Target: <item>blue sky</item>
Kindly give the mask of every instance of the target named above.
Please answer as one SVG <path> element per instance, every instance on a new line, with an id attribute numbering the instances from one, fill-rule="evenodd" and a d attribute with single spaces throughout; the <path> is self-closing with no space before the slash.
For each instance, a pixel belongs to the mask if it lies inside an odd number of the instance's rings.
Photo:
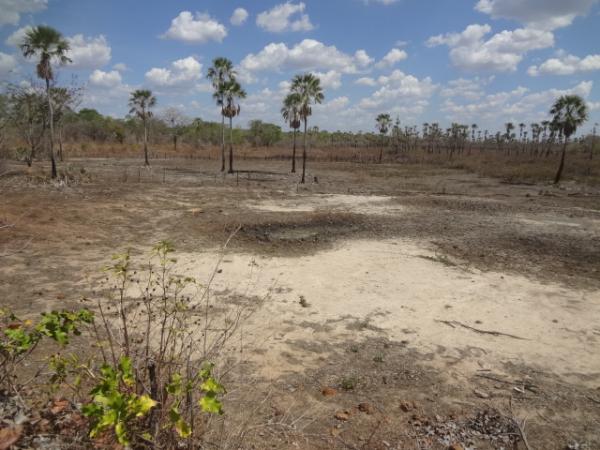
<path id="1" fill-rule="evenodd" d="M 316 109 L 312 123 L 323 129 L 374 131 L 374 117 L 383 111 L 399 117 L 403 125 L 437 122 L 446 127 L 450 122 L 475 123 L 494 132 L 507 121 L 528 123 L 543 120 L 554 98 L 567 92 L 584 96 L 590 108 L 590 119 L 584 131 L 600 120 L 600 0 L 311 0 L 283 2 L 276 0 L 245 1 L 213 0 L 178 1 L 148 0 L 0 0 L 0 81 L 17 82 L 33 78 L 34 65 L 22 59 L 16 46 L 29 25 L 45 24 L 57 28 L 70 40 L 72 65 L 59 69 L 59 83 L 69 84 L 74 76 L 86 91 L 81 107 L 92 107 L 116 117 L 126 115 L 128 92 L 141 87 L 153 89 L 158 98 L 157 113 L 174 106 L 188 116 L 217 121 L 219 112 L 213 104 L 205 74 L 214 56 L 226 56 L 235 63 L 241 80 L 249 95 L 242 105 L 241 122 L 260 119 L 284 125 L 278 113 L 290 79 L 296 73 L 310 71 L 321 76 L 327 101 Z"/>

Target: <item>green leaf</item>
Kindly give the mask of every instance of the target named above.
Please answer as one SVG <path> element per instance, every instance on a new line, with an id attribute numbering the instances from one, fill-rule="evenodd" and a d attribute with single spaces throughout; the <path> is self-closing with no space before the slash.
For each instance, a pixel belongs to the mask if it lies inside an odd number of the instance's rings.
<path id="1" fill-rule="evenodd" d="M 202 383 L 200 387 L 204 392 L 213 393 L 221 393 L 225 392 L 225 391 L 224 387 L 220 384 L 213 378 L 208 378 Z"/>
<path id="2" fill-rule="evenodd" d="M 115 432 L 118 442 L 122 445 L 126 446 L 130 443 L 129 442 L 126 431 L 124 422 L 119 421 L 115 426 Z"/>
<path id="3" fill-rule="evenodd" d="M 218 399 L 215 394 L 211 393 L 207 393 L 206 395 L 199 400 L 199 404 L 202 410 L 203 411 L 209 413 L 222 415 L 223 413 L 222 403 Z"/>

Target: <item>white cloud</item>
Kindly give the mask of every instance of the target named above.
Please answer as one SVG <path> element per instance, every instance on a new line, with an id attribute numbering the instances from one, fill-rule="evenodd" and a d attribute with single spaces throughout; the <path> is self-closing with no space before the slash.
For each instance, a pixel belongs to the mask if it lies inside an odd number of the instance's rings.
<path id="1" fill-rule="evenodd" d="M 286 3 L 277 5 L 270 10 L 262 12 L 257 16 L 256 23 L 258 26 L 270 32 L 301 31 L 309 31 L 314 28 L 308 15 L 304 13 L 306 6 L 303 2 L 296 4 L 287 1 Z"/>
<path id="2" fill-rule="evenodd" d="M 0 52 L 0 75 L 6 76 L 15 70 L 17 66 L 17 61 L 15 57 L 11 55 Z"/>
<path id="3" fill-rule="evenodd" d="M 211 18 L 208 14 L 196 13 L 195 17 L 190 11 L 182 11 L 177 17 L 172 20 L 170 28 L 162 37 L 182 41 L 189 43 L 205 43 L 212 40 L 213 41 L 222 42 L 227 35 L 227 28 L 216 20 Z"/>
<path id="4" fill-rule="evenodd" d="M 202 76 L 202 64 L 191 56 L 186 58 L 174 61 L 169 68 L 153 68 L 146 73 L 145 77 L 148 82 L 154 86 L 163 87 L 189 86 L 200 80 Z"/>
<path id="5" fill-rule="evenodd" d="M 365 110 L 387 110 L 393 112 L 409 112 L 416 115 L 421 113 L 429 103 L 429 100 L 438 87 L 429 77 L 420 80 L 416 77 L 405 73 L 399 70 L 395 70 L 388 76 L 381 76 L 377 79 L 377 83 L 380 87 L 370 97 L 364 98 L 360 101 L 358 106 Z"/>
<path id="6" fill-rule="evenodd" d="M 403 50 L 398 49 L 394 48 L 387 53 L 377 65 L 378 69 L 379 68 L 391 67 L 395 65 L 399 62 L 407 58 L 408 57 L 407 53 Z"/>
<path id="7" fill-rule="evenodd" d="M 113 65 L 113 69 L 118 70 L 116 71 L 123 72 L 128 71 L 130 70 L 128 66 L 124 63 L 118 63 Z"/>
<path id="8" fill-rule="evenodd" d="M 399 0 L 364 0 L 365 5 L 366 4 L 373 3 L 383 4 L 382 5 L 388 6 L 393 4 L 399 2 Z"/>
<path id="9" fill-rule="evenodd" d="M 548 31 L 526 28 L 516 29 L 511 31 L 505 30 L 495 34 L 487 40 L 483 38 L 491 32 L 491 27 L 487 25 L 472 24 L 460 33 L 451 33 L 430 37 L 426 43 L 430 47 L 441 45 L 447 45 L 450 49 L 450 59 L 456 67 L 467 70 L 484 70 L 504 72 L 515 71 L 526 53 L 533 50 L 551 47 L 554 43 L 554 35 Z"/>
<path id="10" fill-rule="evenodd" d="M 47 0 L 0 0 L 0 27 L 4 25 L 11 25 L 15 26 L 19 24 L 21 14 L 34 13 L 47 9 Z"/>
<path id="11" fill-rule="evenodd" d="M 331 70 L 327 72 L 314 72 L 314 75 L 320 79 L 322 87 L 328 89 L 330 88 L 335 90 L 340 88 L 342 84 L 341 79 L 341 73 L 334 70 Z"/>
<path id="12" fill-rule="evenodd" d="M 72 62 L 69 67 L 76 69 L 86 69 L 99 68 L 107 64 L 111 58 L 111 48 L 108 44 L 105 36 L 101 35 L 94 37 L 84 37 L 81 33 L 67 38 L 70 48 L 68 55 Z"/>
<path id="13" fill-rule="evenodd" d="M 547 30 L 551 30 L 570 25 L 577 16 L 585 15 L 589 10 L 598 0 L 479 0 L 475 7 L 475 9 L 483 13 L 488 14 L 493 18 L 502 18 L 514 20 L 523 23 L 532 28 Z"/>
<path id="14" fill-rule="evenodd" d="M 462 98 L 469 100 L 476 100 L 484 96 L 484 87 L 495 78 L 493 77 L 494 76 L 482 79 L 478 77 L 471 79 L 467 79 L 461 78 L 449 81 L 446 86 L 440 92 L 441 97 Z"/>
<path id="15" fill-rule="evenodd" d="M 235 9 L 230 19 L 230 23 L 235 26 L 239 26 L 245 23 L 249 15 L 246 9 L 240 7 Z"/>
<path id="16" fill-rule="evenodd" d="M 527 72 L 530 76 L 547 75 L 572 75 L 579 72 L 587 72 L 600 70 L 600 54 L 589 55 L 582 58 L 572 55 L 561 55 L 558 57 L 548 59 L 538 66 L 530 66 Z"/>
<path id="17" fill-rule="evenodd" d="M 256 54 L 249 54 L 240 62 L 241 72 L 253 73 L 264 71 L 313 70 L 334 70 L 344 73 L 356 73 L 359 67 L 364 66 L 365 62 L 370 59 L 365 51 L 358 51 L 354 57 L 340 51 L 334 46 L 328 46 L 318 41 L 311 39 L 306 39 L 290 48 L 285 43 L 273 43 L 269 44 Z"/>
<path id="18" fill-rule="evenodd" d="M 318 113 L 327 113 L 336 112 L 346 107 L 350 102 L 349 98 L 345 96 L 340 96 L 342 97 L 337 97 L 331 100 L 318 105 L 313 106 L 318 119 Z"/>
<path id="19" fill-rule="evenodd" d="M 23 42 L 25 38 L 28 31 L 32 30 L 31 26 L 27 25 L 16 30 L 6 39 L 5 44 L 19 48 Z"/>
<path id="20" fill-rule="evenodd" d="M 362 77 L 355 80 L 355 84 L 363 85 L 365 86 L 369 86 L 373 87 L 377 85 L 377 84 L 376 80 L 370 77 Z"/>
<path id="21" fill-rule="evenodd" d="M 373 63 L 374 59 L 370 57 L 369 56 L 366 51 L 361 49 L 362 50 L 357 50 L 354 56 L 357 65 L 362 68 L 366 67 L 371 64 Z"/>
<path id="22" fill-rule="evenodd" d="M 109 72 L 105 72 L 97 69 L 90 74 L 89 80 L 91 85 L 100 87 L 109 88 L 113 88 L 118 86 L 122 84 L 122 79 L 121 75 L 118 71 L 114 70 Z"/>
<path id="23" fill-rule="evenodd" d="M 527 122 L 541 120 L 548 116 L 548 112 L 553 102 L 562 95 L 575 94 L 586 98 L 590 95 L 593 85 L 593 81 L 583 81 L 572 88 L 563 90 L 557 89 L 550 89 L 533 93 L 527 88 L 519 87 L 511 91 L 505 91 L 487 95 L 471 102 L 459 102 L 449 98 L 442 104 L 442 111 L 446 112 L 450 121 L 479 121 L 488 122 L 496 126 L 506 121 L 523 121 Z"/>

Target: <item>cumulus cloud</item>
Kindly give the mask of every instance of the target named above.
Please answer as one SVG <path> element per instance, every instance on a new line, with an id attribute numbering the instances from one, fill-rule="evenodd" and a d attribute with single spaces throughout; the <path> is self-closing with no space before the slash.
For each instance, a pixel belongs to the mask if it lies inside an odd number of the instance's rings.
<path id="1" fill-rule="evenodd" d="M 0 27 L 4 25 L 11 25 L 15 26 L 19 24 L 21 14 L 34 13 L 47 9 L 47 0 L 2 0 L 0 3 Z"/>
<path id="2" fill-rule="evenodd" d="M 249 15 L 246 9 L 240 7 L 235 9 L 230 19 L 230 23 L 235 26 L 239 26 L 245 23 Z"/>
<path id="3" fill-rule="evenodd" d="M 362 77 L 355 80 L 355 84 L 373 87 L 377 85 L 377 84 L 376 80 L 370 77 Z"/>
<path id="4" fill-rule="evenodd" d="M 450 48 L 450 59 L 456 67 L 467 70 L 485 70 L 503 72 L 514 72 L 526 53 L 530 51 L 550 47 L 554 45 L 554 35 L 549 31 L 527 28 L 516 29 L 511 31 L 505 30 L 493 35 L 488 39 L 483 38 L 491 32 L 491 27 L 487 25 L 471 24 L 465 30 L 459 33 L 449 33 L 430 37 L 426 43 L 430 47 L 445 45 Z"/>
<path id="5" fill-rule="evenodd" d="M 15 31 L 6 39 L 5 43 L 8 45 L 13 46 L 18 48 L 23 42 L 26 36 L 27 32 L 33 28 L 29 25 L 20 28 Z"/>
<path id="6" fill-rule="evenodd" d="M 9 54 L 4 53 L 0 51 L 0 75 L 5 76 L 13 72 L 17 67 L 17 61 L 15 57 Z"/>
<path id="7" fill-rule="evenodd" d="M 354 57 L 356 63 L 360 68 L 364 68 L 368 66 L 373 63 L 374 59 L 369 56 L 366 51 L 361 49 L 356 51 Z"/>
<path id="8" fill-rule="evenodd" d="M 338 89 L 342 86 L 341 77 L 341 73 L 335 70 L 331 70 L 327 72 L 314 72 L 314 75 L 319 78 L 321 82 L 321 86 L 326 89 Z"/>
<path id="9" fill-rule="evenodd" d="M 342 73 L 355 73 L 369 61 L 371 60 L 364 51 L 359 51 L 353 56 L 343 53 L 334 46 L 328 46 L 318 41 L 311 39 L 306 39 L 292 47 L 288 47 L 285 43 L 273 43 L 269 44 L 256 54 L 249 54 L 240 63 L 241 70 L 250 73 L 265 71 L 274 71 L 278 72 L 290 70 L 335 70 Z"/>
<path id="10" fill-rule="evenodd" d="M 111 48 L 108 44 L 105 36 L 101 35 L 94 37 L 85 37 L 81 33 L 67 38 L 70 48 L 68 55 L 72 62 L 69 66 L 74 69 L 88 69 L 99 68 L 107 64 L 111 58 Z"/>
<path id="11" fill-rule="evenodd" d="M 489 15 L 493 18 L 502 18 L 514 20 L 523 23 L 532 28 L 547 30 L 551 30 L 570 25 L 577 16 L 585 15 L 598 0 L 479 0 L 475 7 L 476 10 Z"/>
<path id="12" fill-rule="evenodd" d="M 547 75 L 572 75 L 576 73 L 595 71 L 600 70 L 600 54 L 596 54 L 594 55 L 588 55 L 582 58 L 572 55 L 559 55 L 559 57 L 548 59 L 538 66 L 530 66 L 527 72 L 530 76 Z"/>
<path id="13" fill-rule="evenodd" d="M 124 72 L 130 70 L 128 66 L 124 63 L 116 63 L 118 64 L 114 64 L 113 69 L 114 69 L 120 72 Z"/>
<path id="14" fill-rule="evenodd" d="M 114 88 L 119 86 L 122 82 L 122 78 L 120 73 L 116 70 L 108 72 L 96 69 L 90 74 L 89 81 L 91 85 L 100 87 L 109 88 Z"/>
<path id="15" fill-rule="evenodd" d="M 458 102 L 454 99 L 449 98 L 442 104 L 442 111 L 446 112 L 450 121 L 469 121 L 473 120 L 486 121 L 496 125 L 507 121 L 535 121 L 540 120 L 548 116 L 548 111 L 555 100 L 562 95 L 575 94 L 586 98 L 590 95 L 593 85 L 593 81 L 583 81 L 572 88 L 563 90 L 555 88 L 537 92 L 532 92 L 527 88 L 519 87 L 510 91 L 504 91 L 487 95 L 472 102 Z"/>
<path id="16" fill-rule="evenodd" d="M 174 61 L 169 68 L 153 68 L 144 74 L 146 79 L 152 85 L 160 87 L 166 87 L 189 86 L 200 80 L 202 76 L 202 64 L 191 56 L 186 58 Z"/>
<path id="17" fill-rule="evenodd" d="M 491 82 L 495 78 L 492 76 L 488 78 L 481 78 L 477 77 L 470 79 L 461 78 L 449 81 L 445 87 L 441 89 L 440 94 L 443 97 L 458 98 L 463 98 L 469 100 L 476 100 L 482 98 L 484 95 L 484 87 Z"/>
<path id="18" fill-rule="evenodd" d="M 256 23 L 259 27 L 271 32 L 300 31 L 309 31 L 314 28 L 308 15 L 304 13 L 306 6 L 303 2 L 296 4 L 287 1 L 286 3 L 277 5 L 270 10 L 262 12 L 257 16 Z"/>
<path id="19" fill-rule="evenodd" d="M 209 14 L 197 13 L 194 15 L 188 11 L 182 11 L 177 17 L 172 20 L 170 28 L 161 36 L 170 39 L 179 40 L 188 43 L 205 43 L 211 41 L 222 42 L 227 35 L 227 28 L 216 20 L 211 18 Z"/>
<path id="20" fill-rule="evenodd" d="M 381 76 L 375 81 L 379 87 L 370 97 L 364 98 L 359 102 L 359 107 L 366 110 L 388 110 L 393 112 L 408 111 L 414 114 L 420 114 L 429 103 L 431 97 L 438 88 L 438 85 L 434 83 L 430 77 L 419 79 L 412 75 L 406 74 L 399 70 L 394 70 L 389 76 Z"/>
<path id="21" fill-rule="evenodd" d="M 408 56 L 406 51 L 394 48 L 388 52 L 377 65 L 378 69 L 379 68 L 391 67 L 395 65 L 399 62 L 407 58 Z"/>

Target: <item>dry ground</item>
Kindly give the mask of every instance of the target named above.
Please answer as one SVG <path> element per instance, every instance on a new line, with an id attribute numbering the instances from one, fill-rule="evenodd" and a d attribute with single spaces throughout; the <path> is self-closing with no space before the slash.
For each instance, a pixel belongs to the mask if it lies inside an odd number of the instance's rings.
<path id="1" fill-rule="evenodd" d="M 245 171 L 224 177 L 217 173 L 214 161 L 157 160 L 151 169 L 140 168 L 136 160 L 70 160 L 69 172 L 77 182 L 60 186 L 48 184 L 37 168 L 29 172 L 22 166 L 12 166 L 14 172 L 0 179 L 0 221 L 8 226 L 0 231 L 0 295 L 6 305 L 25 315 L 76 303 L 81 296 L 90 294 L 111 254 L 130 246 L 140 258 L 160 239 L 171 239 L 178 250 L 178 271 L 207 279 L 224 240 L 241 225 L 228 250 L 213 288 L 218 298 L 247 302 L 255 311 L 243 328 L 244 351 L 237 366 L 226 377 L 228 414 L 222 422 L 231 448 L 447 448 L 453 443 L 480 448 L 525 448 L 511 417 L 527 418 L 525 430 L 531 449 L 600 448 L 600 189 L 568 183 L 559 188 L 541 184 L 515 185 L 454 170 L 415 165 L 360 165 L 348 163 L 314 163 L 305 187 L 287 172 L 288 162 L 240 162 Z"/>

